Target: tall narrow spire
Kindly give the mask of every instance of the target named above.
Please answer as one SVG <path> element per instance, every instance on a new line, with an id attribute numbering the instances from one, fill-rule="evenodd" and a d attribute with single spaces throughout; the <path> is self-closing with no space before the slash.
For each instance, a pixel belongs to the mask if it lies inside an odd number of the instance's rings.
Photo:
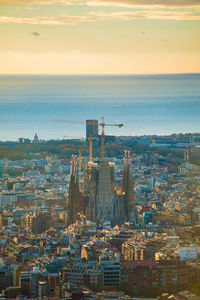
<path id="1" fill-rule="evenodd" d="M 68 225 L 72 224 L 73 223 L 77 220 L 78 216 L 78 212 L 81 212 L 82 210 L 82 203 L 81 198 L 82 200 L 80 189 L 79 191 L 78 172 L 78 165 L 77 158 L 76 156 L 72 156 L 70 168 L 70 175 L 69 192 L 68 219 Z"/>
<path id="2" fill-rule="evenodd" d="M 130 151 L 125 151 L 123 167 L 122 184 L 122 193 L 124 209 L 124 216 L 126 220 L 135 220 L 135 210 L 134 191 L 134 187 L 132 171 L 130 156 Z"/>

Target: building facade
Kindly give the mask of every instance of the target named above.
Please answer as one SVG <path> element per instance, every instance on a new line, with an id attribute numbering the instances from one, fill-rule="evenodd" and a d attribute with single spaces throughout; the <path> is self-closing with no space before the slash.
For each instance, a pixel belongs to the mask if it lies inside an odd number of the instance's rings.
<path id="1" fill-rule="evenodd" d="M 86 120 L 86 138 L 90 138 L 90 136 L 93 137 L 97 137 L 98 135 L 98 120 Z"/>

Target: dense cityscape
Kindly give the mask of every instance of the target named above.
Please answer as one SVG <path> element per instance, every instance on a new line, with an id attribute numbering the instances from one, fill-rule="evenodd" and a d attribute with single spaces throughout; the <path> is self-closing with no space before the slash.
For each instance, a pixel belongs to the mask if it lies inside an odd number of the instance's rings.
<path id="1" fill-rule="evenodd" d="M 1 238 L 0 245 L 1 254 L 0 265 L 0 299 L 158 299 L 195 300 L 200 299 L 200 260 L 200 208 L 199 204 L 200 196 L 200 167 L 196 158 L 196 164 L 190 162 L 199 155 L 200 138 L 198 134 L 163 136 L 121 137 L 107 136 L 104 132 L 105 121 L 87 120 L 86 125 L 86 138 L 84 142 L 78 139 L 55 142 L 54 149 L 62 147 L 63 153 L 52 154 L 47 151 L 32 152 L 34 147 L 45 146 L 47 142 L 40 141 L 36 133 L 33 140 L 19 138 L 18 142 L 2 142 L 0 146 L 1 150 L 0 173 L 0 229 Z M 30 147 L 30 153 L 25 155 L 23 159 L 16 156 L 11 159 L 4 157 L 4 148 L 10 144 L 20 148 Z M 102 134 L 98 135 L 98 125 L 102 126 Z"/>
<path id="2" fill-rule="evenodd" d="M 0 300 L 200 300 L 200 53 L 200 0 L 0 0 L 0 30 L 1 36 L 0 59 L 0 286 Z"/>

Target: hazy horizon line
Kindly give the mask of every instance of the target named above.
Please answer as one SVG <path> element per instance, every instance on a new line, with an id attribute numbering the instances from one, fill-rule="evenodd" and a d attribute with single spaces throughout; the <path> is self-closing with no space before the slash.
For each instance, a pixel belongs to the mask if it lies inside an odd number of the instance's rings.
<path id="1" fill-rule="evenodd" d="M 184 72 L 182 73 L 133 73 L 111 74 L 113 73 L 107 74 L 69 74 L 62 74 L 58 73 L 54 74 L 48 74 L 44 73 L 40 74 L 32 73 L 34 74 L 29 73 L 25 74 L 18 74 L 0 73 L 0 76 L 75 76 L 73 77 L 78 76 L 116 76 L 151 76 L 170 75 L 200 75 L 200 72 Z"/>
<path id="2" fill-rule="evenodd" d="M 156 137 L 154 136 L 161 137 L 168 137 L 174 135 L 196 135 L 194 134 L 200 135 L 200 132 L 198 131 L 194 132 L 181 132 L 165 133 L 161 134 L 157 133 L 151 134 L 144 134 L 126 135 L 113 135 L 118 138 L 118 137 L 125 138 L 125 137 L 130 138 L 147 137 Z M 85 141 L 86 140 L 83 136 L 83 138 L 55 138 L 51 137 L 53 138 L 40 138 L 39 141 L 66 141 L 77 140 L 81 141 L 81 140 Z M 1 138 L 0 143 L 5 142 L 18 142 L 19 137 L 15 140 L 6 140 L 2 139 Z M 22 137 L 28 139 L 33 140 L 31 137 L 25 136 L 27 137 Z M 108 136 L 114 136 L 112 135 L 105 135 Z M 98 135 L 101 136 L 101 134 Z"/>

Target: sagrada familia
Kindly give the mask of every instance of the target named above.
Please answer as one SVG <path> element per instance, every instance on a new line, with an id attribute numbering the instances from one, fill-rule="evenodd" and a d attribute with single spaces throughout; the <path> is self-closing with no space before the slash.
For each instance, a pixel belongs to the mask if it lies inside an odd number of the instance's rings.
<path id="1" fill-rule="evenodd" d="M 80 189 L 80 186 L 78 172 L 78 160 L 76 156 L 73 156 L 71 162 L 71 166 L 69 190 L 68 213 L 68 226 L 77 220 L 80 213 L 84 214 L 88 220 L 94 221 L 98 224 L 108 221 L 110 221 L 112 225 L 121 224 L 124 222 L 129 221 L 135 222 L 136 218 L 134 198 L 134 186 L 129 153 L 125 152 L 123 167 L 122 182 L 121 187 L 116 186 L 115 181 L 115 164 L 104 158 L 100 160 L 100 163 L 89 162 L 85 162 L 83 168 L 83 193 Z"/>

